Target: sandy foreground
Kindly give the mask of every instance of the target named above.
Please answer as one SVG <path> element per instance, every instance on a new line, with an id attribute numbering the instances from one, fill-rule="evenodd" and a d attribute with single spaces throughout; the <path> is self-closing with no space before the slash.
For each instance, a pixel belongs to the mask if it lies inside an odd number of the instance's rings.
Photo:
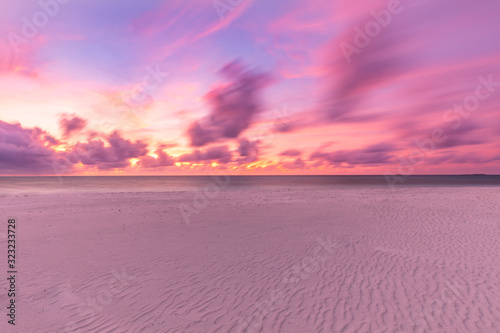
<path id="1" fill-rule="evenodd" d="M 1 307 L 0 332 L 313 332 L 500 332 L 500 187 L 458 187 L 416 188 L 387 188 L 302 189 L 221 191 L 205 201 L 191 192 L 131 193 L 24 194 L 0 196 L 0 217 L 4 219 L 0 232 L 0 248 L 3 253 L 2 276 L 7 276 L 7 219 L 14 216 L 17 221 L 17 259 L 16 326 L 7 324 L 8 281 L 2 277 L 0 301 Z"/>

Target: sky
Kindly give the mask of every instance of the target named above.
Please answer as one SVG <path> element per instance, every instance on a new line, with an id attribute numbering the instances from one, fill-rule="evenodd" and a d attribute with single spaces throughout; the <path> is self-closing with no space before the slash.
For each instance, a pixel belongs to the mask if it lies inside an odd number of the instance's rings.
<path id="1" fill-rule="evenodd" d="M 0 175 L 208 175 L 223 172 L 246 175 L 283 174 L 328 175 L 377 174 L 383 175 L 500 173 L 500 46 L 499 1 L 489 0 L 392 0 L 388 1 L 332 0 L 170 0 L 164 1 L 26 0 L 0 3 Z"/>

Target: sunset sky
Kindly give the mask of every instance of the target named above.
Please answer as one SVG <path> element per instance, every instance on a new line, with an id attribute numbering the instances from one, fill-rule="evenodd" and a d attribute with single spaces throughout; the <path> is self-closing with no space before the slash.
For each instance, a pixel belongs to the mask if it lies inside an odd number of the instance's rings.
<path id="1" fill-rule="evenodd" d="M 169 175 L 210 174 L 225 169 L 237 174 L 429 174 L 500 173 L 500 1 L 431 0 L 372 1 L 332 0 L 196 0 L 136 1 L 100 0 L 25 0 L 0 3 L 0 175 Z"/>

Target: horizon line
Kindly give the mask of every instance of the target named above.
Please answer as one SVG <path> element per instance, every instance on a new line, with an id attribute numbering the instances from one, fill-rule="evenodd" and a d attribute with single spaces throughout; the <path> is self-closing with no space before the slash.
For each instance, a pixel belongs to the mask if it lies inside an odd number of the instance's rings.
<path id="1" fill-rule="evenodd" d="M 270 174 L 258 175 L 241 175 L 219 174 L 210 174 L 188 175 L 0 175 L 0 178 L 27 177 L 51 177 L 55 178 L 64 177 L 68 178 L 69 177 L 204 177 L 219 176 L 242 177 L 350 177 L 371 176 L 375 177 L 398 176 L 402 177 L 425 176 L 500 176 L 500 174 L 489 174 L 476 173 L 472 174 L 418 174 L 410 175 L 396 174 L 392 175 L 374 174 L 339 175 L 326 174 L 314 175 L 294 174 L 286 175 L 274 175 Z"/>

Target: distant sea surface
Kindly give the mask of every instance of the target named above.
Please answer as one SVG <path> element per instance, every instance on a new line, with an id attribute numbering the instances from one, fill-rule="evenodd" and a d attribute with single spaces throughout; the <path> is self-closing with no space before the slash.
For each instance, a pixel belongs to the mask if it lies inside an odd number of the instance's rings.
<path id="1" fill-rule="evenodd" d="M 385 176 L 96 176 L 81 176 L 47 177 L 0 177 L 0 194 L 19 193 L 77 192 L 147 192 L 180 191 L 200 191 L 206 186 L 218 186 L 227 190 L 261 189 L 314 188 L 330 189 L 344 187 L 381 187 L 391 188 Z M 393 182 L 394 187 L 437 187 L 470 186 L 500 186 L 500 175 L 454 175 L 446 176 L 438 175 L 434 176 L 420 175 L 399 178 L 400 182 Z"/>

